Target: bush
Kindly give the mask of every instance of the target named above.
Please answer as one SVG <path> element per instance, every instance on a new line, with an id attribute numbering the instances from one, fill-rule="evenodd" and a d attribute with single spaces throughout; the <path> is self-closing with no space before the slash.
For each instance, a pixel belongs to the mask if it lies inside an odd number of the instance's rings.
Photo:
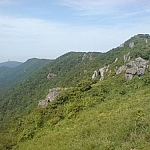
<path id="1" fill-rule="evenodd" d="M 78 84 L 77 86 L 81 89 L 79 90 L 83 92 L 86 91 L 87 91 L 91 89 L 91 83 L 92 85 L 91 81 L 87 80 L 83 80 L 79 83 Z"/>

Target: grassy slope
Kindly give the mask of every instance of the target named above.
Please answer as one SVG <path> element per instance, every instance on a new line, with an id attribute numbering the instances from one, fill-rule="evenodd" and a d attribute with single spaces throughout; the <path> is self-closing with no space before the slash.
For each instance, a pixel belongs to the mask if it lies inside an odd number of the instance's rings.
<path id="1" fill-rule="evenodd" d="M 150 85 L 147 85 L 147 79 L 143 77 L 138 84 L 135 84 L 136 80 L 130 83 L 126 82 L 123 83 L 124 80 L 115 78 L 109 86 L 105 86 L 111 82 L 105 81 L 92 85 L 92 87 L 89 91 L 80 92 L 80 98 L 72 100 L 73 97 L 68 98 L 67 101 L 62 104 L 61 107 L 53 108 L 52 106 L 45 110 L 42 114 L 42 118 L 48 118 L 44 121 L 44 125 L 36 130 L 33 139 L 28 140 L 24 140 L 17 145 L 14 149 L 23 150 L 44 150 L 48 149 L 57 150 L 89 150 L 93 149 L 97 150 L 110 149 L 120 150 L 133 149 L 148 150 L 150 146 L 150 125 L 149 127 L 150 122 L 149 118 L 150 106 L 149 100 L 150 95 L 149 93 Z M 51 110 L 52 108 L 56 115 L 51 116 Z M 30 118 L 32 118 L 35 113 L 33 113 L 26 121 Z M 31 122 L 30 126 L 35 125 L 35 121 L 33 124 Z M 72 96 L 77 97 L 72 92 Z M 105 92 L 105 97 L 101 96 Z M 62 98 L 59 98 L 55 101 L 58 101 Z M 95 94 L 94 91 L 98 91 Z M 58 119 L 58 113 L 60 117 Z M 121 89 L 119 87 L 122 85 Z"/>
<path id="2" fill-rule="evenodd" d="M 88 53 L 84 60 L 82 59 L 85 53 L 68 53 L 52 62 L 51 65 L 40 70 L 27 80 L 22 83 L 9 93 L 2 95 L 3 100 L 9 104 L 3 104 L 1 109 L 5 111 L 6 119 L 10 118 L 13 114 L 16 118 L 16 114 L 21 114 L 19 119 L 12 127 L 12 137 L 16 137 L 15 141 L 19 142 L 16 149 L 43 149 L 118 149 L 130 149 L 135 147 L 141 149 L 147 148 L 150 137 L 149 132 L 149 120 L 147 119 L 149 114 L 148 93 L 149 87 L 146 83 L 145 79 L 140 80 L 135 78 L 130 84 L 124 80 L 123 74 L 112 78 L 115 74 L 114 68 L 123 64 L 123 55 L 130 51 L 131 59 L 141 55 L 145 58 L 149 59 L 149 49 L 150 45 L 144 43 L 144 38 L 134 37 L 125 43 L 125 47 L 114 49 L 105 54 L 95 53 L 92 61 L 89 60 L 91 54 Z M 84 79 L 91 78 L 93 71 L 107 64 L 113 64 L 109 67 L 112 71 L 109 79 L 91 86 L 93 87 L 89 90 L 86 88 L 90 82 L 82 81 L 88 84 L 79 84 L 77 88 L 72 88 L 58 97 L 47 109 L 37 110 L 33 111 L 33 109 L 41 98 L 44 98 L 49 88 L 58 86 L 67 87 L 76 86 L 78 82 Z M 57 75 L 53 79 L 48 81 L 46 77 L 49 71 Z M 127 45 L 134 40 L 138 40 L 134 48 L 130 49 Z M 116 57 L 120 58 L 117 63 L 113 63 Z M 31 114 L 23 117 L 22 114 L 27 114 L 32 110 Z M 83 70 L 87 70 L 87 74 L 83 74 Z M 9 145 L 7 141 L 5 145 Z M 143 143 L 143 147 L 139 146 Z M 85 87 L 80 87 L 81 85 Z"/>

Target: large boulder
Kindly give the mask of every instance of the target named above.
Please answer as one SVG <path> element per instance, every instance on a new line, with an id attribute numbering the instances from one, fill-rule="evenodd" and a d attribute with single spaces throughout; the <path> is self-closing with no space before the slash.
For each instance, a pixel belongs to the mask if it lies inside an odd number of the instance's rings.
<path id="1" fill-rule="evenodd" d="M 146 68 L 138 68 L 137 73 L 138 76 L 140 76 L 144 75 L 145 71 Z"/>
<path id="2" fill-rule="evenodd" d="M 130 80 L 134 77 L 133 76 L 137 74 L 139 76 L 145 75 L 144 74 L 147 67 L 148 69 L 148 61 L 147 61 L 140 57 L 137 58 L 133 61 L 129 61 L 129 53 L 125 55 L 124 56 L 124 62 L 127 62 L 125 67 L 125 65 L 124 65 L 118 68 L 118 71 L 117 69 L 116 74 L 120 74 L 121 72 L 125 71 L 125 78 L 129 80 Z"/>
<path id="3" fill-rule="evenodd" d="M 128 63 L 127 64 L 128 69 L 126 71 L 126 76 L 125 74 L 126 79 L 131 79 L 133 78 L 128 76 L 131 75 L 132 75 L 132 76 L 137 74 L 139 76 L 145 75 L 144 74 L 147 67 L 148 61 L 147 61 L 140 57 L 139 57 L 134 60 L 136 61 L 131 61 Z"/>
<path id="4" fill-rule="evenodd" d="M 129 68 L 126 70 L 126 74 L 130 74 L 135 75 L 137 72 L 137 68 Z"/>

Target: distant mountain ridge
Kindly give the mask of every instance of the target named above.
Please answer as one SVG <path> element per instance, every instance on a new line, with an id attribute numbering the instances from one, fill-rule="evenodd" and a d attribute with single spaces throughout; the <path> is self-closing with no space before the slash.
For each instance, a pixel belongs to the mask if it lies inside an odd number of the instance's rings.
<path id="1" fill-rule="evenodd" d="M 6 61 L 8 62 L 4 62 L 0 63 L 0 67 L 4 66 L 5 67 L 14 68 L 22 64 L 22 62 L 14 61 Z"/>
<path id="2" fill-rule="evenodd" d="M 51 60 L 47 59 L 41 59 L 33 58 L 26 61 L 27 62 L 22 63 L 19 65 L 15 67 L 11 68 L 4 66 L 0 67 L 0 91 L 5 89 L 6 88 L 10 87 L 20 82 L 33 74 L 34 72 L 43 67 L 51 62 Z"/>

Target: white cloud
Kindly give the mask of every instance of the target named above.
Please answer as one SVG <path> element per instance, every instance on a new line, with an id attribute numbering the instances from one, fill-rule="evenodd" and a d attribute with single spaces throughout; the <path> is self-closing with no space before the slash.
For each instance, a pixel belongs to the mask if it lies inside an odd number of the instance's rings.
<path id="1" fill-rule="evenodd" d="M 126 6 L 130 6 L 132 8 L 142 6 L 148 7 L 146 6 L 150 5 L 150 1 L 148 0 L 58 0 L 62 3 L 60 4 L 71 7 L 75 9 L 79 12 L 80 15 L 101 15 L 113 13 L 118 13 L 116 12 L 122 13 L 122 12 L 121 8 L 125 8 Z M 146 11 L 145 9 L 144 11 Z"/>

